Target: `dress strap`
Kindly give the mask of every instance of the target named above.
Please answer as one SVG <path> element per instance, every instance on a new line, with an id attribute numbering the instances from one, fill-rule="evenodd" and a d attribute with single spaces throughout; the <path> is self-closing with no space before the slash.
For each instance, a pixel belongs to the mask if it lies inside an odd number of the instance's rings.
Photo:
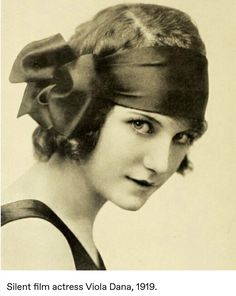
<path id="1" fill-rule="evenodd" d="M 99 267 L 97 267 L 85 249 L 77 238 L 72 232 L 53 210 L 50 209 L 47 205 L 42 202 L 38 200 L 29 199 L 25 199 L 3 205 L 1 212 L 1 224 L 2 226 L 13 221 L 26 218 L 40 218 L 46 220 L 52 224 L 63 234 L 67 241 L 70 247 L 74 260 L 75 266 L 77 270 L 104 270 L 106 269 L 102 259 L 98 252 L 99 262 Z"/>

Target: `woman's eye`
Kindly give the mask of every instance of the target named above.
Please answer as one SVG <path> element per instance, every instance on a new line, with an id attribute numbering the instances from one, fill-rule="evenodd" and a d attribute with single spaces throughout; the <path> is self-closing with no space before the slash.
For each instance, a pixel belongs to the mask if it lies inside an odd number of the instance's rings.
<path id="1" fill-rule="evenodd" d="M 178 134 L 174 137 L 175 144 L 176 143 L 182 145 L 190 145 L 192 144 L 194 140 L 194 136 L 191 135 L 186 133 L 180 133 Z"/>
<path id="2" fill-rule="evenodd" d="M 142 120 L 132 120 L 131 122 L 132 126 L 135 130 L 136 131 L 143 134 L 151 134 L 153 132 L 153 128 L 151 124 L 149 122 Z"/>

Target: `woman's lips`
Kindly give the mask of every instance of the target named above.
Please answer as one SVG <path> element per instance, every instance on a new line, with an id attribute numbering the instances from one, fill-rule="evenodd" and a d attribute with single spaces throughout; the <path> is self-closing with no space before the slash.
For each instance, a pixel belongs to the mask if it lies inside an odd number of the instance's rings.
<path id="1" fill-rule="evenodd" d="M 134 182 L 135 183 L 140 186 L 145 187 L 150 187 L 148 188 L 153 187 L 155 186 L 155 184 L 146 180 L 141 180 L 132 178 L 128 176 L 126 176 L 127 179 Z"/>

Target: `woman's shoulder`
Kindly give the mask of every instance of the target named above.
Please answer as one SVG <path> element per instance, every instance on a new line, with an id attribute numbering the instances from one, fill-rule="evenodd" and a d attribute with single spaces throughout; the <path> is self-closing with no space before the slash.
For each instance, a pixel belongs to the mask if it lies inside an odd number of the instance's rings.
<path id="1" fill-rule="evenodd" d="M 19 220 L 15 220 L 3 226 L 1 230 L 2 234 L 2 242 L 1 246 L 2 250 L 2 269 L 10 269 L 14 270 L 19 269 L 32 269 L 36 270 L 47 269 L 75 269 L 72 255 L 68 244 L 62 233 L 53 225 L 46 220 L 34 217 L 26 217 Z"/>

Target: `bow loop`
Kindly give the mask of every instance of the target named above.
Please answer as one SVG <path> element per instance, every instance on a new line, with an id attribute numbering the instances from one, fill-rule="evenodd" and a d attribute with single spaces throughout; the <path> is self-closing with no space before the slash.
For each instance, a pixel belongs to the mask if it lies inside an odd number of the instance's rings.
<path id="1" fill-rule="evenodd" d="M 17 57 L 13 65 L 12 70 L 10 76 L 10 81 L 14 83 L 23 82 L 29 82 L 43 80 L 49 80 L 53 78 L 53 75 L 56 68 L 69 62 L 76 58 L 72 50 L 66 43 L 61 35 L 57 33 L 57 35 L 41 40 L 33 42 L 24 47 Z"/>
<path id="2" fill-rule="evenodd" d="M 36 101 L 37 101 L 39 105 L 43 105 L 47 106 L 49 103 L 49 98 L 51 90 L 55 87 L 54 83 L 53 85 L 50 85 L 44 88 L 40 91 L 36 97 Z"/>

